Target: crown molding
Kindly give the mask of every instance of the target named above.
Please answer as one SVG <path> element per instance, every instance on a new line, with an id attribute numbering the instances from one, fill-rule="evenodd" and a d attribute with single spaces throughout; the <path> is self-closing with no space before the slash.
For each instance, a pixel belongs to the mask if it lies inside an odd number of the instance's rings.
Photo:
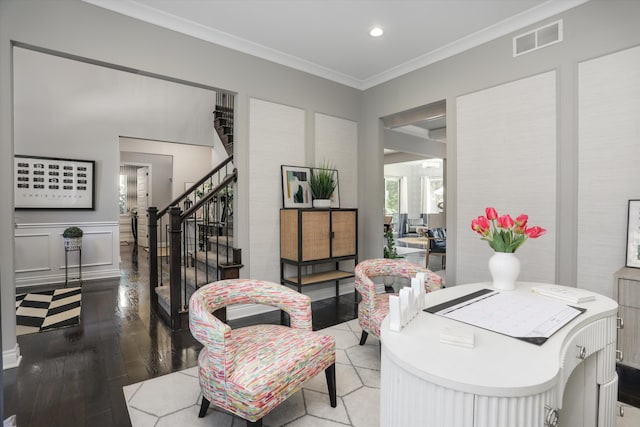
<path id="1" fill-rule="evenodd" d="M 85 2 L 136 19 L 263 59 L 361 90 L 365 90 L 470 49 L 582 4 L 591 0 L 549 0 L 542 4 L 454 42 L 366 79 L 358 79 L 300 58 L 194 22 L 147 6 L 132 0 L 81 0 Z"/>
<path id="2" fill-rule="evenodd" d="M 526 27 L 585 3 L 591 0 L 550 0 L 536 7 L 523 12 L 447 45 L 441 48 L 406 62 L 362 81 L 360 89 L 364 90 L 381 84 L 408 73 L 453 56 Z"/>

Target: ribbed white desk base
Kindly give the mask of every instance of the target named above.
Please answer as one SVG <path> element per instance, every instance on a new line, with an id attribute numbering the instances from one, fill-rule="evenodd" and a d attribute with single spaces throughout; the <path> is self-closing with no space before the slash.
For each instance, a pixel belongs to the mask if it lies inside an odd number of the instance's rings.
<path id="1" fill-rule="evenodd" d="M 586 312 L 560 330 L 541 347 L 467 325 L 475 331 L 476 347 L 472 350 L 439 343 L 439 330 L 454 321 L 422 312 L 401 333 L 388 330 L 388 318 L 383 323 L 382 331 L 381 380 L 381 427 L 544 427 L 548 408 L 557 409 L 560 414 L 558 426 L 595 427 L 615 427 L 617 392 L 617 377 L 615 371 L 616 303 L 605 297 L 599 295 L 596 301 L 577 305 L 586 308 Z M 438 291 L 427 296 L 430 303 L 439 303 L 489 285 L 485 284 L 474 284 Z M 580 403 L 579 409 L 563 408 L 563 395 L 566 389 L 575 394 L 570 397 L 571 404 Z M 519 292 L 529 292 L 529 288 L 536 284 L 520 284 Z M 466 377 L 459 373 L 466 370 L 473 377 Z M 578 370 L 575 382 L 571 373 Z"/>
<path id="2" fill-rule="evenodd" d="M 443 387 L 430 383 L 409 373 L 391 361 L 383 347 L 382 352 L 381 383 L 381 426 L 388 427 L 428 426 L 441 427 L 540 427 L 544 425 L 545 402 L 554 401 L 554 391 L 550 390 L 544 393 L 531 396 L 515 398 L 480 396 Z"/>

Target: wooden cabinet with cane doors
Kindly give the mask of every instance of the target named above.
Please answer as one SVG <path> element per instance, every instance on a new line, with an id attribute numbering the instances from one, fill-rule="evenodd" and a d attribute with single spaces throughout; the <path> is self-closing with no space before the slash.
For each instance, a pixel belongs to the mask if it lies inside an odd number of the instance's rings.
<path id="1" fill-rule="evenodd" d="M 280 223 L 281 283 L 286 285 L 295 286 L 300 293 L 303 286 L 328 282 L 335 282 L 336 288 L 336 296 L 339 296 L 339 284 L 341 280 L 355 277 L 353 270 L 357 261 L 357 209 L 281 209 L 280 216 Z M 308 272 L 310 266 L 316 271 Z"/>

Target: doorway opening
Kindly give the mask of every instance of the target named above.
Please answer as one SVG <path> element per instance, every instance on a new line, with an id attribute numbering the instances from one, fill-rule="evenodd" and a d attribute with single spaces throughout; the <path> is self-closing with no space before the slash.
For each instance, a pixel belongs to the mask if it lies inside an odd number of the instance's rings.
<path id="1" fill-rule="evenodd" d="M 394 235 L 397 235 L 399 231 L 398 227 L 400 210 L 401 190 L 401 181 L 402 177 L 390 176 L 385 175 L 385 217 L 391 217 L 388 222 L 385 219 L 385 224 L 388 224 Z"/>
<path id="2" fill-rule="evenodd" d="M 152 183 L 152 165 L 147 163 L 141 163 L 121 162 L 120 166 L 119 185 L 119 237 L 120 245 L 148 246 L 147 215 L 147 208 L 151 206 L 152 200 L 151 181 Z"/>
<path id="3" fill-rule="evenodd" d="M 423 264 L 432 259 L 426 257 L 426 245 L 430 242 L 425 238 L 430 228 L 446 228 L 446 101 L 443 100 L 381 118 L 384 128 L 384 165 L 385 191 L 384 208 L 385 218 L 392 214 L 394 235 L 399 250 L 412 262 Z M 417 254 L 422 258 L 412 259 Z"/>
<path id="4" fill-rule="evenodd" d="M 401 185 L 399 200 L 405 200 L 399 206 L 397 229 L 399 236 L 415 232 L 414 226 L 427 226 L 445 227 L 446 185 L 446 101 L 443 100 L 381 118 L 384 125 L 384 176 L 400 177 Z M 431 218 L 434 224 L 428 224 Z M 385 180 L 385 197 L 387 191 Z"/>

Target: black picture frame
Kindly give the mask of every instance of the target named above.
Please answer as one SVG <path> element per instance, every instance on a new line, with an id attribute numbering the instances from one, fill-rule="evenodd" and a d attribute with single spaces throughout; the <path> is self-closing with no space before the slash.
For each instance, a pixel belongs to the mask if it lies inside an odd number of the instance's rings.
<path id="1" fill-rule="evenodd" d="M 95 161 L 63 158 L 20 155 L 14 155 L 14 208 L 19 209 L 60 209 L 95 210 Z"/>
<path id="2" fill-rule="evenodd" d="M 628 200 L 627 234 L 626 257 L 626 267 L 636 268 L 640 268 L 640 200 L 636 199 Z"/>
<path id="3" fill-rule="evenodd" d="M 312 197 L 309 182 L 311 174 L 311 168 L 305 167 L 285 165 L 281 165 L 282 191 L 284 208 L 306 208 L 312 206 Z"/>

